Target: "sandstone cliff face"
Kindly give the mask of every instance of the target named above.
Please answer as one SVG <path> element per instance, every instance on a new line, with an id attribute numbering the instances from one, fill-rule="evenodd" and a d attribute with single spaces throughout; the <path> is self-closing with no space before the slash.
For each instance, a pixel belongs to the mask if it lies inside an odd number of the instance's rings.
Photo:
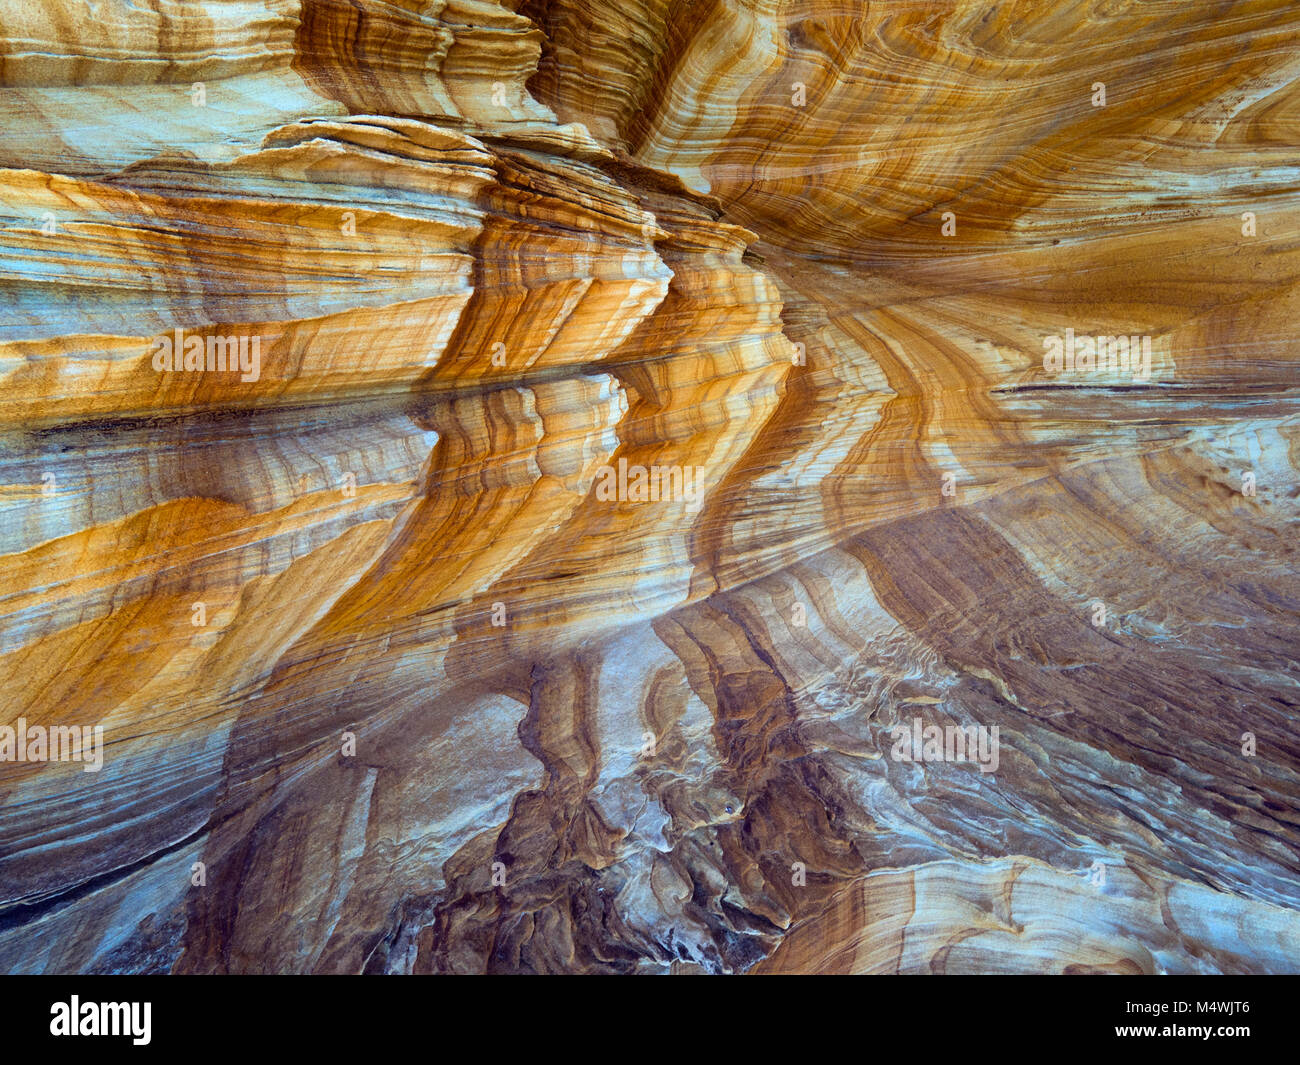
<path id="1" fill-rule="evenodd" d="M 1300 969 L 1300 582 L 1296 562 L 1300 420 L 1295 325 L 1300 308 L 1300 14 L 1288 0 L 843 4 L 814 0 L 256 0 L 252 1 L 1 0 L 0 37 L 0 970 L 20 972 L 1274 972 Z"/>

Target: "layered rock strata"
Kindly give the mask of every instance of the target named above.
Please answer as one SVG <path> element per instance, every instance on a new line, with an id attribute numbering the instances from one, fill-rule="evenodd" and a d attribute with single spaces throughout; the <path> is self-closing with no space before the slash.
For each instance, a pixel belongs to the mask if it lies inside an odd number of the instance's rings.
<path id="1" fill-rule="evenodd" d="M 3 0 L 0 30 L 0 968 L 13 972 L 1122 972 L 1283 972 L 1300 965 L 1300 581 L 1296 567 L 1298 416 L 1300 13 L 1283 1 L 843 4 L 818 0 L 476 0 L 177 2 Z"/>

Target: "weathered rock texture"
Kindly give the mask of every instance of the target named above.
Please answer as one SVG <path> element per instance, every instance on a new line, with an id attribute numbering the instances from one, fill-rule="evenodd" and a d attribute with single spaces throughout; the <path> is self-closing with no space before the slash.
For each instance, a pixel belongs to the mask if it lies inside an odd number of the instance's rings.
<path id="1" fill-rule="evenodd" d="M 102 726 L 103 767 L 40 759 L 0 762 L 0 969 L 23 972 L 1273 972 L 1300 969 L 1300 578 L 1296 566 L 1300 276 L 1300 11 L 1291 0 L 841 3 L 824 0 L 177 0 L 0 0 L 0 726 Z M 1045 336 L 1150 336 L 1151 375 L 1045 369 Z M 996 725 L 998 764 L 897 760 L 894 728 Z M 256 369 L 157 370 L 154 355 L 176 335 L 244 338 Z M 609 500 L 601 485 L 620 463 L 695 471 L 695 497 Z"/>

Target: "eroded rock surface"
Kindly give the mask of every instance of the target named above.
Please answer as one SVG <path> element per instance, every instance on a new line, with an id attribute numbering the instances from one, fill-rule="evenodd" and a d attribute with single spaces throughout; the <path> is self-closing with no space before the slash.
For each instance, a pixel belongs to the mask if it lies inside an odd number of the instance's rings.
<path id="1" fill-rule="evenodd" d="M 1295 334 L 1300 305 L 1300 13 L 1289 0 L 875 3 L 771 0 L 263 0 L 139 5 L 120 0 L 0 0 L 0 692 L 0 969 L 16 972 L 1279 972 L 1300 969 L 1300 409 Z M 52 730 L 75 727 L 103 759 L 55 758 Z"/>

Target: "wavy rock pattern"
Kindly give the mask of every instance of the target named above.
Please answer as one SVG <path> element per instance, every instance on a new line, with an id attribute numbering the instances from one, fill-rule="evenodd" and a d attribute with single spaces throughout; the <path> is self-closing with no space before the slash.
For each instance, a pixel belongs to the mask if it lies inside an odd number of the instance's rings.
<path id="1" fill-rule="evenodd" d="M 852 4 L 819 0 L 495 0 L 4 1 L 0 29 L 0 968 L 16 972 L 1283 972 L 1300 960 L 1300 583 L 1296 563 L 1300 444 L 1295 323 L 1300 307 L 1300 13 L 1286 0 Z M 1149 373 L 1047 366 L 1048 337 L 1148 337 Z M 996 760 L 900 759 L 900 737 L 933 725 L 987 730 Z M 20 730 L 102 728 L 102 768 L 18 752 Z M 637 469 L 678 471 L 684 480 L 638 499 Z"/>

